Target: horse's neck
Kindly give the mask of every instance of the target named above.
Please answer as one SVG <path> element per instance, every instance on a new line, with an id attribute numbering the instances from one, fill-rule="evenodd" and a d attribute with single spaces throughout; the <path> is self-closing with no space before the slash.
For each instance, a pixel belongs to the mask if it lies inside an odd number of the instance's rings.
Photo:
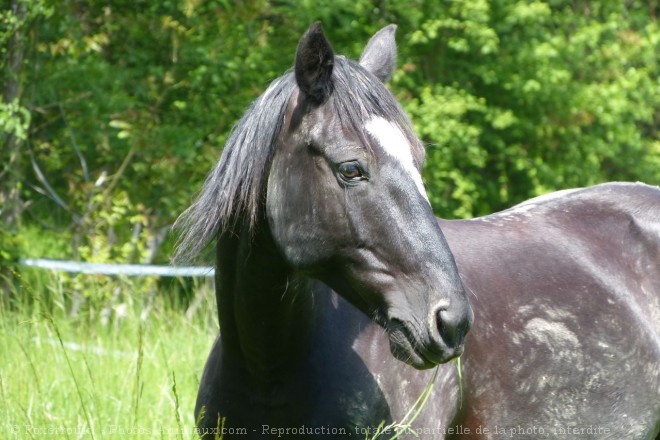
<path id="1" fill-rule="evenodd" d="M 218 243 L 216 287 L 224 355 L 244 365 L 250 375 L 257 381 L 268 383 L 283 380 L 309 351 L 310 338 L 313 333 L 314 309 L 309 280 L 296 274 L 285 262 L 278 251 L 267 228 L 258 228 L 252 237 L 245 227 L 239 235 L 223 234 Z"/>

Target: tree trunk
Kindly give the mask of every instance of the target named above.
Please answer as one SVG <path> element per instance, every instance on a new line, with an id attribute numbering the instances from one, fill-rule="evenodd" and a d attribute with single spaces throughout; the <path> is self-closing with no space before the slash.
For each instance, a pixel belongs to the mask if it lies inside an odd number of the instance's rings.
<path id="1" fill-rule="evenodd" d="M 13 231 L 17 225 L 22 207 L 18 185 L 21 180 L 20 153 L 22 142 L 13 131 L 2 133 L 2 147 L 0 151 L 0 161 L 2 168 L 0 175 L 0 221 L 3 228 Z M 23 28 L 23 21 L 25 17 L 25 2 L 18 0 L 12 0 L 9 5 L 19 24 L 7 43 L 6 62 L 4 68 L 2 98 L 5 103 L 19 102 L 21 91 L 20 77 L 24 54 Z"/>
<path id="2" fill-rule="evenodd" d="M 19 255 L 11 255 L 14 247 L 12 238 L 16 232 L 23 206 L 20 195 L 20 184 L 22 180 L 21 165 L 21 149 L 23 142 L 12 129 L 0 133 L 0 236 L 4 238 L 0 244 L 0 250 L 5 250 L 5 255 L 9 254 L 11 261 Z M 2 71 L 2 99 L 5 104 L 19 103 L 21 92 L 21 71 L 25 49 L 23 40 L 26 11 L 26 5 L 24 1 L 18 0 L 11 0 L 8 7 L 15 17 L 18 23 L 14 32 L 6 42 L 6 56 Z M 4 258 L 0 257 L 0 298 L 9 297 L 12 291 L 13 282 L 12 269 L 2 262 Z M 25 117 L 18 112 L 14 117 Z"/>

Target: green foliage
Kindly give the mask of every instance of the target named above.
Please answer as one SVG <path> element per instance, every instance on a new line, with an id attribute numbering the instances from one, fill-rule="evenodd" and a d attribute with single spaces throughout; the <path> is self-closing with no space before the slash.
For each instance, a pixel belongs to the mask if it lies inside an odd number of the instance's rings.
<path id="1" fill-rule="evenodd" d="M 25 31 L 34 20 L 40 17 L 49 18 L 53 11 L 53 7 L 48 5 L 47 0 L 4 0 L 0 12 L 0 69 L 4 70 L 7 66 L 7 49 L 8 43 L 17 31 Z"/>
<path id="2" fill-rule="evenodd" d="M 16 99 L 8 103 L 0 101 L 0 133 L 11 134 L 22 140 L 26 140 L 30 121 L 30 114 L 28 110 L 19 104 L 18 100 Z"/>
<path id="3" fill-rule="evenodd" d="M 17 263 L 19 256 L 19 247 L 17 238 L 12 234 L 11 234 L 3 228 L 0 228 L 0 243 L 2 243 L 2 246 L 0 246 L 0 268 Z"/>
<path id="4" fill-rule="evenodd" d="M 427 13 L 407 39 L 415 63 L 397 77 L 397 84 L 418 91 L 407 105 L 423 139 L 430 143 L 429 158 L 425 168 L 425 176 L 434 207 L 441 214 L 462 217 L 488 213 L 550 190 L 587 185 L 609 180 L 641 180 L 657 184 L 660 180 L 657 127 L 660 99 L 656 58 L 660 34 L 652 9 L 643 2 L 569 2 L 487 1 L 442 2 L 425 5 Z"/>
<path id="5" fill-rule="evenodd" d="M 21 0 L 12 2 L 6 1 L 7 5 L 0 8 L 0 76 L 5 84 L 15 80 L 20 83 L 19 73 L 12 70 L 13 67 L 21 67 L 11 65 L 17 57 L 8 50 L 16 34 L 26 32 L 32 22 L 41 17 L 49 17 L 52 13 L 52 9 L 47 6 L 45 0 Z M 0 102 L 0 140 L 8 134 L 14 135 L 21 140 L 25 140 L 30 123 L 30 113 L 28 109 L 20 104 L 18 99 L 8 96 L 7 90 L 2 90 Z"/>

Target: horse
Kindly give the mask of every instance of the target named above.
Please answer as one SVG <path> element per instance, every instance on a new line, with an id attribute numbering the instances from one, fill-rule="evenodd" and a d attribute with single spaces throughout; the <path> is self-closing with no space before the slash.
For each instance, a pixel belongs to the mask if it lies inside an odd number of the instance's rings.
<path id="1" fill-rule="evenodd" d="M 235 126 L 216 165 L 193 203 L 179 218 L 178 260 L 189 260 L 215 245 L 216 293 L 220 329 L 201 376 L 195 411 L 199 434 L 205 438 L 457 438 L 653 438 L 660 429 L 660 189 L 642 184 L 607 184 L 537 198 L 506 211 L 477 219 L 448 221 L 434 217 L 420 174 L 425 152 L 407 116 L 386 86 L 396 66 L 395 24 L 382 29 L 372 36 L 357 62 L 335 54 L 320 24 L 315 22 L 299 40 L 293 69 L 271 83 Z"/>

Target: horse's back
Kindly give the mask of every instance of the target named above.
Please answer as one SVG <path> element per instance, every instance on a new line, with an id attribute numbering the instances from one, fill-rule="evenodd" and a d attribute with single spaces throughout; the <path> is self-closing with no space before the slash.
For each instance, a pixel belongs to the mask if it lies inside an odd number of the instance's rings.
<path id="1" fill-rule="evenodd" d="M 475 323 L 468 337 L 464 357 L 466 398 L 461 423 L 475 433 L 479 428 L 486 438 L 503 438 L 507 435 L 516 435 L 520 438 L 654 438 L 660 428 L 660 189 L 642 184 L 606 184 L 533 199 L 506 211 L 473 220 L 441 222 L 475 310 Z"/>

